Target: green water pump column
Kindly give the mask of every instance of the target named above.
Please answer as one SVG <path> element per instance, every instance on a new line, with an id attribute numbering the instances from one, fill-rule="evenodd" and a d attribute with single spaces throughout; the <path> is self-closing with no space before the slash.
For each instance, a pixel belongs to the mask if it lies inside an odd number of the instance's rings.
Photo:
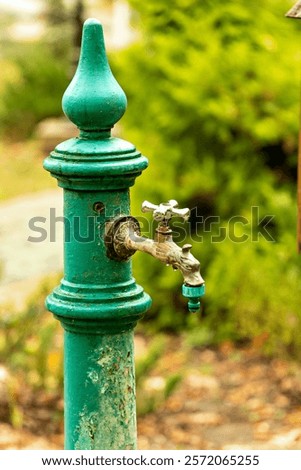
<path id="1" fill-rule="evenodd" d="M 133 330 L 138 320 L 150 306 L 150 298 L 132 277 L 131 260 L 121 262 L 108 258 L 104 241 L 106 222 L 119 215 L 124 216 L 130 215 L 129 198 L 129 187 L 133 185 L 136 177 L 147 167 L 147 159 L 138 152 L 133 145 L 123 140 L 111 137 L 111 129 L 124 113 L 126 108 L 126 97 L 112 74 L 106 58 L 102 28 L 98 20 L 90 19 L 84 23 L 81 53 L 77 71 L 63 97 L 63 109 L 68 118 L 80 129 L 79 137 L 60 143 L 45 161 L 44 166 L 58 181 L 58 185 L 64 189 L 65 240 L 64 245 L 64 277 L 60 285 L 46 299 L 47 307 L 61 323 L 65 331 L 64 362 L 65 386 L 65 449 L 136 449 L 136 422 L 133 344 Z"/>

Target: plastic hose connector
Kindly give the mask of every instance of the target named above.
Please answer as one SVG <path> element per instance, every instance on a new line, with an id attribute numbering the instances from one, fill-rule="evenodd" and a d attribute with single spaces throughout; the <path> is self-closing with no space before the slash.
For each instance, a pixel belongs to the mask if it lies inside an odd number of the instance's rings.
<path id="1" fill-rule="evenodd" d="M 188 304 L 188 310 L 191 312 L 197 312 L 200 308 L 200 299 L 205 293 L 205 284 L 203 284 L 199 286 L 191 286 L 184 284 L 182 286 L 182 292 L 183 296 L 189 299 Z"/>

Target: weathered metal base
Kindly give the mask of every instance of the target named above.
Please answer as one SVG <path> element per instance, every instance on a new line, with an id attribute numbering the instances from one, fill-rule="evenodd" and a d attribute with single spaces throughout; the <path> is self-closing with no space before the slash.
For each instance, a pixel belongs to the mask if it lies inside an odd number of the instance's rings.
<path id="1" fill-rule="evenodd" d="M 84 335 L 67 332 L 65 334 L 65 401 L 68 405 L 65 411 L 65 448 L 70 450 L 77 449 L 91 450 L 100 449 L 136 449 L 136 423 L 133 331 L 110 335 Z"/>

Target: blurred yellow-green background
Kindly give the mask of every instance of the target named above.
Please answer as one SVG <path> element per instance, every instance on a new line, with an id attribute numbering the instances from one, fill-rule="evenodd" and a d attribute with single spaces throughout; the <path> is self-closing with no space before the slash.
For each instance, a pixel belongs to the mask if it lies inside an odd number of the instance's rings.
<path id="1" fill-rule="evenodd" d="M 285 18 L 285 14 L 294 2 L 286 0 L 243 1 L 199 0 L 150 0 L 143 2 L 136 0 L 43 0 L 10 2 L 2 0 L 0 4 L 0 159 L 1 163 L 0 182 L 0 264 L 1 268 L 0 289 L 0 380 L 5 398 L 0 405 L 2 421 L 15 428 L 37 431 L 26 409 L 32 409 L 32 393 L 47 401 L 52 412 L 50 429 L 61 432 L 62 410 L 62 337 L 60 327 L 43 306 L 45 296 L 58 281 L 62 268 L 62 227 L 58 227 L 57 238 L 38 244 L 28 243 L 28 220 L 34 216 L 47 217 L 52 206 L 61 214 L 61 194 L 52 178 L 42 168 L 42 160 L 56 144 L 76 134 L 76 130 L 62 117 L 61 97 L 74 73 L 79 50 L 81 25 L 88 16 L 97 17 L 103 24 L 111 68 L 128 97 L 128 109 L 115 131 L 119 136 L 134 143 L 149 160 L 149 168 L 138 179 L 132 191 L 132 213 L 137 216 L 144 199 L 157 203 L 175 198 L 182 206 L 192 209 L 191 221 L 183 227 L 175 224 L 174 229 L 181 243 L 191 241 L 194 254 L 201 262 L 206 292 L 199 315 L 188 314 L 185 300 L 181 294 L 181 276 L 149 257 L 134 255 L 135 278 L 153 298 L 153 307 L 138 328 L 137 357 L 138 412 L 147 417 L 168 402 L 171 409 L 178 410 L 172 399 L 176 389 L 187 384 L 184 379 L 195 354 L 211 351 L 213 355 L 204 369 L 195 365 L 194 374 L 212 377 L 220 354 L 239 370 L 246 359 L 245 351 L 258 354 L 263 361 L 272 361 L 276 371 L 281 369 L 279 357 L 288 361 L 286 371 L 297 394 L 296 401 L 281 401 L 279 423 L 289 412 L 301 412 L 301 396 L 298 390 L 299 367 L 295 365 L 301 354 L 301 262 L 296 247 L 296 193 L 300 95 L 301 22 Z M 180 367 L 168 370 L 159 362 L 169 354 L 169 347 L 175 354 L 172 358 Z M 143 445 L 166 446 L 175 441 L 180 448 L 188 444 L 178 436 L 160 444 L 145 440 Z M 162 380 L 147 382 L 148 378 L 159 374 Z M 21 400 L 22 390 L 27 390 L 28 401 Z M 179 344 L 184 356 L 175 355 Z M 221 424 L 215 419 L 209 427 Z"/>

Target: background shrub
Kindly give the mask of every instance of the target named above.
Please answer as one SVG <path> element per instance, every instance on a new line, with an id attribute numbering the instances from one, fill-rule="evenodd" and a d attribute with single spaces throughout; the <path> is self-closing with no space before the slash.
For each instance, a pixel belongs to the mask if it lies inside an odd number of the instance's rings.
<path id="1" fill-rule="evenodd" d="M 278 0 L 263 0 L 260 4 L 241 0 L 222 2 L 215 0 L 176 0 L 171 8 L 162 0 L 147 2 L 129 1 L 135 11 L 136 24 L 141 32 L 140 39 L 126 51 L 112 57 L 114 69 L 128 96 L 129 108 L 123 120 L 124 135 L 149 157 L 150 167 L 138 180 L 133 191 L 133 212 L 137 214 L 142 200 L 147 199 L 157 203 L 175 197 L 182 206 L 193 208 L 186 241 L 193 240 L 193 252 L 201 259 L 207 290 L 202 313 L 202 321 L 209 334 L 204 336 L 214 342 L 229 338 L 243 340 L 266 334 L 265 348 L 267 352 L 301 350 L 297 332 L 300 327 L 300 260 L 296 253 L 296 205 L 295 198 L 297 141 L 299 105 L 299 25 L 283 16 L 292 3 Z M 136 276 L 153 296 L 154 305 L 146 320 L 152 328 L 177 330 L 195 323 L 186 312 L 186 305 L 180 294 L 181 277 L 152 259 L 145 260 L 145 255 L 136 255 Z M 225 240 L 213 244 L 212 237 L 222 226 L 226 232 Z M 246 233 L 249 239 L 242 244 L 229 239 L 231 229 L 237 238 Z M 220 223 L 211 226 L 211 233 L 202 218 L 219 217 Z M 249 223 L 231 226 L 232 216 L 245 217 Z M 252 207 L 258 207 L 258 223 L 252 221 Z M 265 230 L 269 239 L 263 237 Z"/>

